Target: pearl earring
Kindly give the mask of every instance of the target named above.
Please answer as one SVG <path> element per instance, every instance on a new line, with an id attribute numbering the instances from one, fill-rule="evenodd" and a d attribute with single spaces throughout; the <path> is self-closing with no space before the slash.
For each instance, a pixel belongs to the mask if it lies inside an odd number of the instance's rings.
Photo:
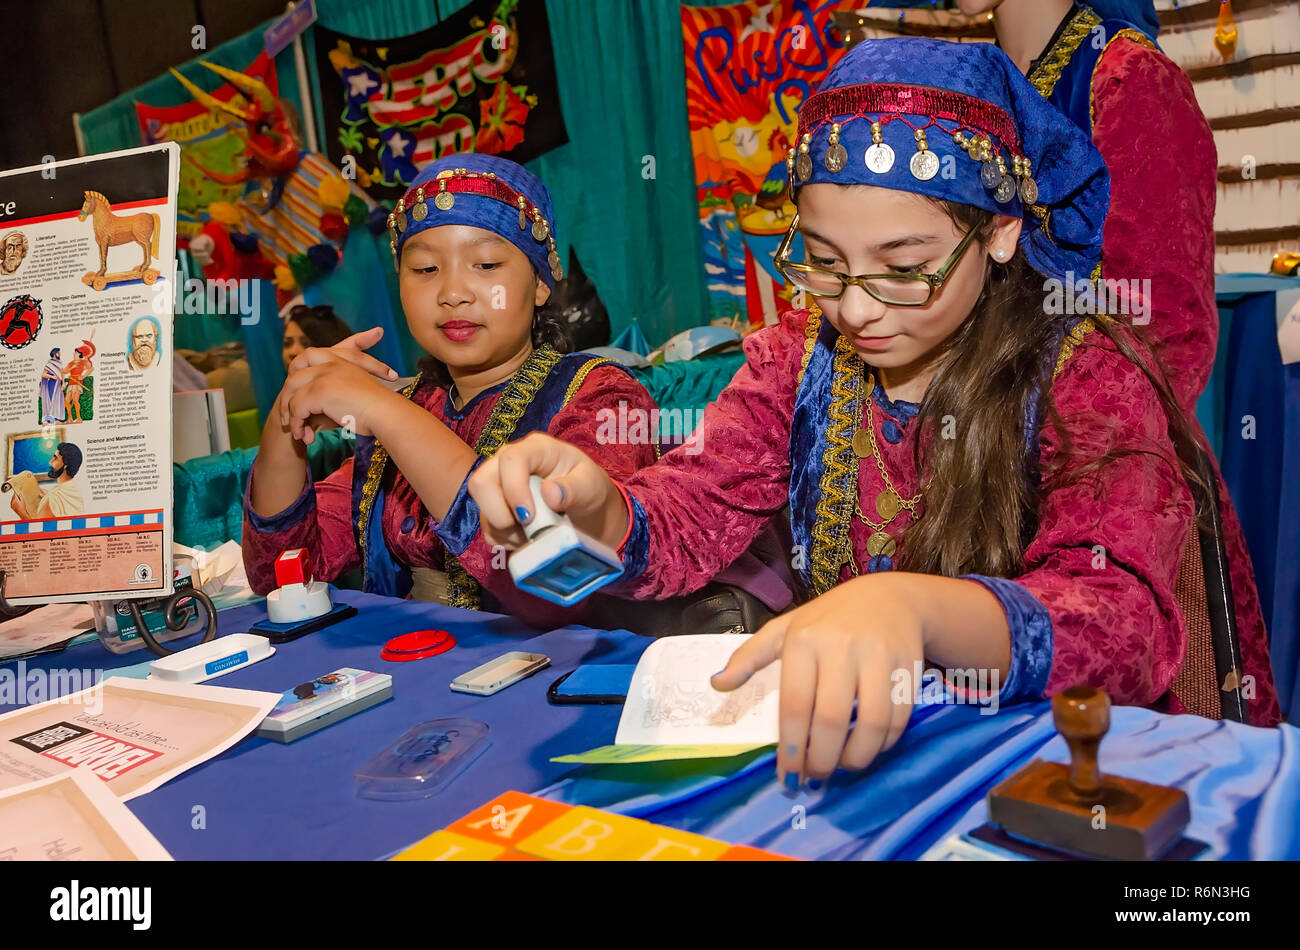
<path id="1" fill-rule="evenodd" d="M 995 258 L 1000 262 L 1004 262 L 1007 256 L 1007 252 L 1003 249 L 998 249 L 995 253 Z"/>

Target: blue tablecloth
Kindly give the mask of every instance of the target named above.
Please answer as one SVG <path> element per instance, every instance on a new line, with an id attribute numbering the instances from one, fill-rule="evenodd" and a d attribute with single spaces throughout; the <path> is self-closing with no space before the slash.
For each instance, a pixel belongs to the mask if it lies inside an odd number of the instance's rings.
<path id="1" fill-rule="evenodd" d="M 343 591 L 335 599 L 358 606 L 359 616 L 281 647 L 270 659 L 214 680 L 215 685 L 279 691 L 339 667 L 350 666 L 393 674 L 394 699 L 287 746 L 254 737 L 128 805 L 176 858 L 362 859 L 384 857 L 439 829 L 506 790 L 527 791 L 631 814 L 718 838 L 808 858 L 916 857 L 955 829 L 966 830 L 983 820 L 982 797 L 992 784 L 1039 753 L 1063 760 L 1046 702 L 1007 708 L 989 717 L 968 706 L 919 707 L 901 742 L 865 774 L 837 776 L 818 792 L 789 793 L 775 783 L 771 753 L 753 753 L 746 759 L 599 768 L 552 764 L 549 758 L 612 742 L 621 706 L 550 706 L 544 696 L 552 681 L 581 663 L 632 663 L 649 642 L 626 632 L 568 628 L 539 635 L 509 618 Z M 1103 753 L 1103 767 L 1118 774 L 1179 785 L 1192 797 L 1192 834 L 1210 843 L 1217 857 L 1300 857 L 1300 743 L 1293 727 L 1268 730 L 1118 708 Z M 426 801 L 389 803 L 357 799 L 352 788 L 352 772 L 409 727 L 426 719 L 463 715 L 489 723 L 492 747 L 439 795 Z M 545 652 L 553 667 L 490 698 L 450 692 L 451 679 L 507 650 Z M 382 644 L 394 635 L 432 627 L 451 631 L 459 646 L 440 656 L 410 663 L 387 663 L 378 656 Z M 24 661 L 28 669 L 112 669 L 149 659 L 143 652 L 114 657 L 95 643 Z M 239 632 L 264 615 L 264 607 L 253 605 L 221 613 L 222 633 Z"/>
<path id="2" fill-rule="evenodd" d="M 967 832 L 988 820 L 984 796 L 997 783 L 1036 756 L 1068 763 L 1068 749 L 1055 733 L 1049 702 L 1005 707 L 995 715 L 981 715 L 976 706 L 918 706 L 901 741 L 862 774 L 838 773 L 819 790 L 790 792 L 773 780 L 773 751 L 751 759 L 738 774 L 712 764 L 670 779 L 650 780 L 620 767 L 590 767 L 539 792 L 544 797 L 602 808 L 727 841 L 740 842 L 807 859 L 915 859 L 949 835 Z M 1205 858 L 1300 859 L 1300 731 L 1291 726 L 1263 729 L 1189 716 L 1167 716 L 1140 708 L 1116 707 L 1100 756 L 1104 772 L 1182 788 L 1191 798 L 1191 819 L 1186 834 L 1211 846 Z"/>

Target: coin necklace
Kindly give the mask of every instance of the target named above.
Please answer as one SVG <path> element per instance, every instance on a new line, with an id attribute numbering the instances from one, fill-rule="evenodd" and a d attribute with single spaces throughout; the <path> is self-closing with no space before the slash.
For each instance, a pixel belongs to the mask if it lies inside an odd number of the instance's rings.
<path id="1" fill-rule="evenodd" d="M 896 540 L 884 529 L 891 524 L 902 510 L 910 511 L 914 520 L 920 517 L 915 508 L 922 498 L 920 493 L 909 499 L 904 499 L 897 490 L 885 467 L 875 436 L 872 405 L 875 382 L 873 374 L 868 373 L 866 384 L 866 415 L 864 427 L 856 433 L 853 439 L 854 452 L 859 458 L 874 457 L 885 488 L 876 496 L 875 503 L 876 512 L 883 521 L 877 522 L 867 517 L 861 508 L 861 493 L 857 491 L 855 499 L 855 514 L 865 525 L 873 530 L 867 541 L 867 554 L 871 557 L 884 555 L 892 558 L 896 550 Z M 862 445 L 864 432 L 866 445 Z"/>

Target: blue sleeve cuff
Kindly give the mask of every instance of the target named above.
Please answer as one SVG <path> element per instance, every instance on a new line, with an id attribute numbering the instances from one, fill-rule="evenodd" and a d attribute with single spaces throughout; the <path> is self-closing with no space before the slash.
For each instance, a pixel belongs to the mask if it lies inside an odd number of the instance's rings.
<path id="1" fill-rule="evenodd" d="M 1011 654 L 1009 674 L 998 695 L 999 704 L 1042 699 L 1050 674 L 1053 655 L 1053 632 L 1051 618 L 1045 606 L 1023 585 L 1005 578 L 965 574 L 961 579 L 973 580 L 981 584 L 998 599 L 1004 610 L 1010 630 Z"/>
<path id="2" fill-rule="evenodd" d="M 254 475 L 250 472 L 245 492 L 244 503 L 245 518 L 255 532 L 261 534 L 275 534 L 296 528 L 316 506 L 313 477 L 308 467 L 304 486 L 299 496 L 286 508 L 273 516 L 267 517 L 258 514 L 251 505 L 251 488 Z"/>
<path id="3" fill-rule="evenodd" d="M 479 509 L 468 490 L 468 478 L 485 460 L 482 456 L 478 456 L 462 482 L 446 516 L 434 526 L 435 533 L 449 552 L 458 557 L 462 555 L 479 531 L 481 522 Z"/>
<path id="4" fill-rule="evenodd" d="M 632 509 L 632 521 L 630 534 L 624 545 L 622 558 L 624 570 L 617 583 L 634 581 L 644 572 L 648 565 L 650 540 L 648 520 L 645 510 L 639 501 L 629 493 Z"/>

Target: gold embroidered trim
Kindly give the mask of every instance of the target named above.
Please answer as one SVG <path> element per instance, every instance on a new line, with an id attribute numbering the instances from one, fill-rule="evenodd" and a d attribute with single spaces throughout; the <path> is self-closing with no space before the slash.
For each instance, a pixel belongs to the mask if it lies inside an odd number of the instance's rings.
<path id="1" fill-rule="evenodd" d="M 553 348 L 544 346 L 534 351 L 515 374 L 497 402 L 474 447 L 476 453 L 488 459 L 495 454 L 513 432 L 516 425 L 561 357 Z M 359 544 L 364 577 L 365 554 L 370 516 L 388 457 L 387 452 L 377 440 L 362 490 L 359 514 Z M 448 578 L 448 605 L 480 610 L 481 600 L 479 585 L 454 556 L 448 551 L 445 556 L 445 567 Z M 409 399 L 418 385 L 418 380 L 401 391 L 400 395 Z"/>
<path id="2" fill-rule="evenodd" d="M 858 424 L 852 410 L 857 406 L 863 381 L 861 361 L 844 336 L 838 336 L 833 364 L 833 378 L 826 431 L 826 445 L 823 456 L 824 467 L 812 533 L 812 551 L 809 558 L 814 596 L 824 593 L 836 585 L 840 569 L 845 560 L 853 505 L 857 491 L 858 462 L 851 450 L 851 437 Z"/>
<path id="3" fill-rule="evenodd" d="M 1031 83 L 1045 99 L 1050 97 L 1065 68 L 1070 62 L 1078 48 L 1101 21 L 1097 14 L 1089 8 L 1081 7 L 1062 33 L 1060 37 L 1028 77 Z"/>
<path id="4" fill-rule="evenodd" d="M 566 406 L 577 393 L 589 373 L 598 367 L 611 362 L 607 359 L 600 357 L 595 357 L 584 364 L 575 375 L 566 392 L 562 406 Z"/>
<path id="5" fill-rule="evenodd" d="M 366 550 L 370 517 L 388 456 L 381 443 L 376 438 L 374 449 L 363 487 L 359 508 L 358 542 L 364 582 L 366 559 Z M 398 394 L 409 401 L 420 383 L 418 379 L 402 389 Z"/>
<path id="6" fill-rule="evenodd" d="M 802 384 L 802 380 L 813 351 L 820 327 L 822 314 L 818 306 L 814 304 L 809 307 L 809 315 L 805 327 L 804 351 L 796 382 L 796 389 Z"/>
<path id="7" fill-rule="evenodd" d="M 512 378 L 496 404 L 474 447 L 475 453 L 485 458 L 491 458 L 511 436 L 524 412 L 537 394 L 562 355 L 551 347 L 541 347 L 533 352 Z M 479 585 L 452 553 L 446 552 L 444 565 L 448 575 L 449 605 L 476 610 L 481 609 L 481 591 Z"/>
<path id="8" fill-rule="evenodd" d="M 1111 44 L 1120 38 L 1125 37 L 1147 48 L 1155 49 L 1154 44 L 1142 32 L 1129 28 L 1124 28 L 1108 39 L 1100 54 L 1094 63 L 1093 70 L 1089 85 L 1089 101 L 1090 131 L 1095 125 L 1094 79 L 1096 71 Z"/>
<path id="9" fill-rule="evenodd" d="M 1078 322 L 1064 340 L 1059 351 L 1053 374 L 1053 382 L 1060 375 L 1066 361 L 1073 355 L 1075 347 L 1079 345 L 1087 334 L 1096 328 L 1092 317 L 1086 317 Z"/>

